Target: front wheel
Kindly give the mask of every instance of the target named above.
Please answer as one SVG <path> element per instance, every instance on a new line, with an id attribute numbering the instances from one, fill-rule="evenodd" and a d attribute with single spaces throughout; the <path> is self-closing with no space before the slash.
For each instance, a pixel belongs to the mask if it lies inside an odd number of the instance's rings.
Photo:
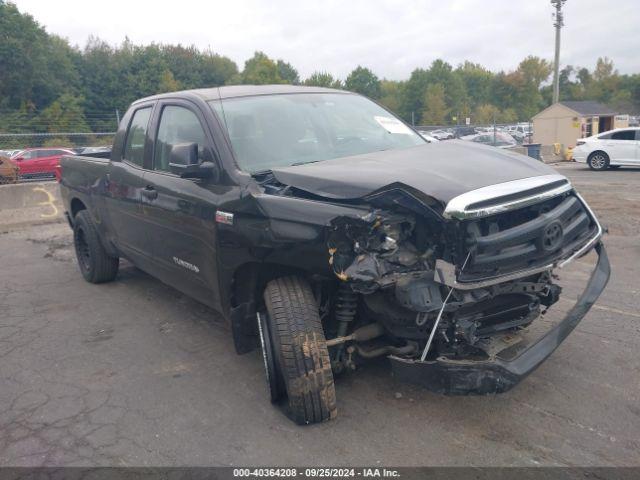
<path id="1" fill-rule="evenodd" d="M 316 301 L 310 286 L 302 277 L 291 276 L 273 280 L 268 283 L 264 292 L 264 298 L 275 363 L 275 369 L 282 377 L 288 400 L 288 412 L 292 420 L 299 424 L 319 423 L 336 417 L 337 412 L 334 382 L 329 355 Z M 272 400 L 277 394 L 272 386 L 271 390 Z M 278 381 L 272 377 L 271 382 Z M 265 357 L 266 365 L 269 360 Z"/>
<path id="2" fill-rule="evenodd" d="M 101 243 L 97 229 L 88 211 L 82 210 L 74 217 L 74 243 L 76 255 L 81 273 L 86 280 L 91 283 L 101 283 L 111 281 L 116 277 L 119 265 L 119 258 L 109 256 Z"/>
<path id="3" fill-rule="evenodd" d="M 592 153 L 588 159 L 588 164 L 591 169 L 597 171 L 601 171 L 607 169 L 609 165 L 609 158 L 607 154 L 603 152 L 599 151 Z"/>

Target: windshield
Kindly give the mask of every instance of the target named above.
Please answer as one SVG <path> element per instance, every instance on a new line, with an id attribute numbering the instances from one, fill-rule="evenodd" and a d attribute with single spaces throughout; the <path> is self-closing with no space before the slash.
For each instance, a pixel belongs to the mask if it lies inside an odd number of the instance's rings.
<path id="1" fill-rule="evenodd" d="M 422 138 L 394 116 L 373 102 L 356 94 L 292 94 L 243 97 L 212 101 L 211 105 L 225 123 L 239 167 L 244 171 L 253 172 L 265 171 L 277 167 L 314 162 L 384 150 L 406 148 L 427 143 Z"/>

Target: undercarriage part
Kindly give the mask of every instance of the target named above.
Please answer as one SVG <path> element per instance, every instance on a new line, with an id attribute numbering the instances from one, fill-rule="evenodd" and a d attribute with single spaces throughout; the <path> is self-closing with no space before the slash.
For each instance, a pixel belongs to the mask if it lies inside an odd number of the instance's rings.
<path id="1" fill-rule="evenodd" d="M 546 295 L 541 298 L 541 304 L 548 307 L 556 303 L 559 299 L 562 289 L 559 285 L 550 284 Z"/>
<path id="2" fill-rule="evenodd" d="M 348 325 L 354 320 L 356 314 L 357 304 L 357 295 L 347 284 L 341 283 L 336 296 L 335 311 L 335 317 L 338 322 L 337 336 L 340 337 L 345 336 L 348 329 Z"/>
<path id="3" fill-rule="evenodd" d="M 394 337 L 413 340 L 418 340 L 425 339 L 428 334 L 428 330 L 427 325 L 420 325 L 416 324 L 416 312 L 410 310 L 399 305 L 394 293 L 391 289 L 381 291 L 377 291 L 372 294 L 363 296 L 363 312 L 365 316 L 383 325 L 387 331 L 391 333 Z"/>
<path id="4" fill-rule="evenodd" d="M 407 346 L 397 347 L 391 345 L 387 345 L 369 350 L 364 349 L 361 345 L 353 345 L 348 347 L 348 352 L 351 353 L 356 352 L 361 358 L 370 359 L 391 354 L 394 355 L 409 355 L 414 354 L 417 350 L 417 345 L 414 343 L 409 343 Z"/>
<path id="5" fill-rule="evenodd" d="M 338 336 L 344 336 L 347 331 L 347 327 L 351 321 L 352 322 L 356 315 L 356 309 L 358 305 L 358 297 L 354 291 L 345 283 L 341 283 L 338 288 L 338 292 L 336 296 L 336 303 L 335 312 L 336 320 L 339 322 L 338 327 Z"/>
<path id="6" fill-rule="evenodd" d="M 352 334 L 327 340 L 327 346 L 329 347 L 344 343 L 348 341 L 363 342 L 372 340 L 384 334 L 384 327 L 378 323 L 371 323 L 355 330 Z"/>
<path id="7" fill-rule="evenodd" d="M 355 317 L 357 308 L 357 294 L 351 290 L 350 286 L 344 282 L 339 284 L 338 290 L 336 296 L 334 313 L 337 324 L 337 337 L 345 337 L 349 328 L 349 324 L 352 323 Z M 335 372 L 339 373 L 342 371 L 344 364 L 343 360 L 344 344 L 338 344 L 338 348 L 333 352 L 332 359 L 332 366 Z"/>
<path id="8" fill-rule="evenodd" d="M 427 271 L 403 277 L 397 281 L 395 289 L 395 295 L 400 305 L 413 311 L 425 313 L 436 311 L 442 307 L 442 296 L 440 290 L 440 285 L 435 282 L 433 278 L 433 271 Z"/>
<path id="9" fill-rule="evenodd" d="M 421 356 L 421 361 L 425 360 L 433 340 L 446 305 L 454 290 L 451 287 L 439 311 L 424 349 Z M 461 268 L 461 272 L 464 269 L 471 255 L 471 251 L 470 250 Z"/>
<path id="10" fill-rule="evenodd" d="M 476 361 L 467 359 L 455 360 L 439 357 L 434 360 L 422 362 L 414 359 L 390 356 L 394 376 L 400 380 L 421 385 L 434 392 L 450 395 L 481 395 L 501 393 L 509 390 L 522 380 L 544 362 L 575 328 L 597 300 L 609 280 L 610 266 L 604 246 L 600 243 L 596 247 L 599 259 L 585 289 L 574 306 L 569 310 L 564 318 L 540 338 L 521 349 L 514 355 L 508 355 L 509 351 L 499 352 L 487 359 Z"/>

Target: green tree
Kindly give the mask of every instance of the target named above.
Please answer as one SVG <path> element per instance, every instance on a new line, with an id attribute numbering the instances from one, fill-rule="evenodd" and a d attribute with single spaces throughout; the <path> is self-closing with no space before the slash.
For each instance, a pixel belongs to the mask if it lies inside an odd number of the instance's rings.
<path id="1" fill-rule="evenodd" d="M 348 75 L 345 81 L 345 89 L 361 94 L 373 99 L 378 99 L 381 94 L 380 80 L 378 78 L 370 69 L 364 67 L 358 66 Z"/>
<path id="2" fill-rule="evenodd" d="M 253 84 L 257 85 L 264 84 L 279 84 L 284 82 L 279 75 L 277 63 L 269 58 L 267 55 L 262 52 L 255 52 L 253 57 L 247 60 L 245 63 L 244 69 L 241 74 L 241 81 L 245 84 Z"/>
<path id="3" fill-rule="evenodd" d="M 342 88 L 342 82 L 338 79 L 334 78 L 330 73 L 324 72 L 315 72 L 304 81 L 304 85 L 309 86 L 313 86 L 329 88 L 335 88 L 339 89 Z"/>
<path id="4" fill-rule="evenodd" d="M 160 93 L 177 91 L 181 90 L 181 86 L 179 82 L 175 79 L 173 74 L 170 69 L 165 69 L 162 73 L 160 78 L 160 82 L 158 86 L 158 92 Z"/>
<path id="5" fill-rule="evenodd" d="M 41 129 L 47 133 L 69 132 L 72 133 L 82 133 L 91 131 L 86 121 L 82 105 L 84 100 L 83 98 L 74 96 L 70 94 L 64 94 L 42 111 L 38 117 L 38 124 L 47 129 Z"/>
<path id="6" fill-rule="evenodd" d="M 424 101 L 424 109 L 421 118 L 421 123 L 424 125 L 442 125 L 446 123 L 449 110 L 447 108 L 445 98 L 445 89 L 443 85 L 439 84 L 430 84 L 426 90 Z"/>
<path id="7" fill-rule="evenodd" d="M 478 106 L 475 110 L 473 118 L 473 123 L 478 124 L 490 124 L 494 122 L 499 122 L 501 114 L 500 110 L 495 106 L 491 104 L 484 104 Z"/>
<path id="8" fill-rule="evenodd" d="M 388 109 L 394 113 L 399 114 L 401 103 L 401 90 L 403 86 L 402 82 L 393 81 L 384 79 L 380 83 L 381 96 L 379 102 Z"/>
<path id="9" fill-rule="evenodd" d="M 40 110 L 65 92 L 75 92 L 79 83 L 79 77 L 74 64 L 76 54 L 66 41 L 59 37 L 50 35 L 29 15 L 20 13 L 14 4 L 0 1 L 0 108 L 19 109 L 22 104 L 29 104 Z"/>
<path id="10" fill-rule="evenodd" d="M 291 64 L 279 59 L 277 62 L 277 67 L 278 75 L 283 82 L 291 84 L 296 85 L 300 84 L 300 80 L 299 75 L 297 71 Z"/>
<path id="11" fill-rule="evenodd" d="M 479 64 L 466 61 L 454 71 L 455 75 L 459 77 L 464 85 L 469 102 L 470 109 L 476 108 L 477 106 L 487 104 L 491 99 L 491 92 L 492 82 L 494 74 Z"/>

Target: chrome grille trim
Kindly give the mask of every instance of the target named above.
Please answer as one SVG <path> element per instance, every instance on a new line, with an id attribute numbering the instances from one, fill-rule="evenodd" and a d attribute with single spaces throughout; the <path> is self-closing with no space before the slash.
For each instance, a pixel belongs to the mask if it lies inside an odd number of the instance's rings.
<path id="1" fill-rule="evenodd" d="M 568 179 L 562 175 L 552 174 L 516 180 L 480 188 L 465 193 L 451 199 L 446 206 L 443 214 L 444 218 L 462 220 L 483 217 L 525 207 L 559 195 L 569 191 L 573 188 Z M 475 204 L 540 188 L 546 185 L 551 185 L 560 182 L 565 182 L 560 185 L 552 186 L 548 190 L 505 201 L 497 204 L 479 208 L 469 208 Z"/>
<path id="2" fill-rule="evenodd" d="M 582 246 L 567 258 L 557 260 L 556 262 L 495 277 L 486 278 L 471 282 L 459 282 L 456 273 L 456 266 L 441 259 L 436 260 L 434 276 L 435 281 L 453 288 L 460 290 L 470 290 L 498 284 L 510 281 L 551 270 L 555 268 L 562 268 L 574 260 L 583 256 L 596 246 L 603 236 L 604 231 L 600 223 L 592 210 L 581 195 L 576 192 L 574 192 L 596 225 L 596 233 Z"/>

